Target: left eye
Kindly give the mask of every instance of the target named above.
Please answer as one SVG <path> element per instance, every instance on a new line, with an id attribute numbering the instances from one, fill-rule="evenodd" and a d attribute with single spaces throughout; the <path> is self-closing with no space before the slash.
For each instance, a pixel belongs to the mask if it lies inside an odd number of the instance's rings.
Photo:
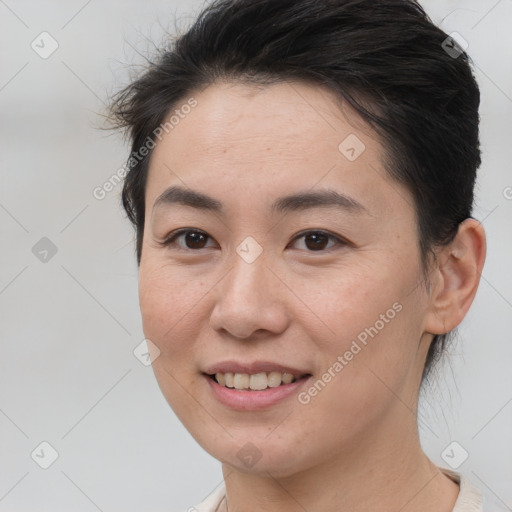
<path id="1" fill-rule="evenodd" d="M 320 231 L 307 231 L 309 232 L 304 232 L 295 237 L 293 241 L 304 239 L 303 247 L 301 249 L 305 248 L 307 250 L 311 252 L 316 251 L 322 251 L 331 248 L 336 245 L 345 245 L 344 241 L 338 237 L 326 232 Z M 334 241 L 334 243 L 329 246 L 329 241 Z"/>
<path id="2" fill-rule="evenodd" d="M 175 232 L 170 235 L 161 245 L 168 246 L 176 245 L 182 249 L 192 249 L 196 250 L 205 248 L 205 244 L 207 240 L 212 238 L 204 232 L 198 230 L 190 229 L 183 229 Z M 185 247 L 175 241 L 183 237 Z"/>

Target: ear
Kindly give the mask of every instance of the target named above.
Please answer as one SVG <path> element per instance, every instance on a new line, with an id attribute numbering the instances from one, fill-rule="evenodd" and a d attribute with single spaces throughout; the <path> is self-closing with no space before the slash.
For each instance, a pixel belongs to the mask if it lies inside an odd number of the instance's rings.
<path id="1" fill-rule="evenodd" d="M 438 253 L 437 264 L 433 274 L 430 302 L 426 318 L 425 330 L 432 334 L 444 334 L 458 326 L 466 314 L 473 300 L 477 290 L 486 255 L 486 241 L 485 232 L 480 222 L 469 217 L 459 225 L 458 233 L 452 242 Z"/>

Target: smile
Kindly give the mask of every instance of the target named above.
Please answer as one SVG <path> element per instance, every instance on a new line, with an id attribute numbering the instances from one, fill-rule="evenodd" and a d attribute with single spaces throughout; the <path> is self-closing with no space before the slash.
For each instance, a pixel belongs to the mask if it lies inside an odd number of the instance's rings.
<path id="1" fill-rule="evenodd" d="M 275 388 L 284 385 L 290 384 L 298 380 L 304 376 L 296 375 L 286 372 L 271 371 L 273 372 L 261 372 L 253 374 L 228 372 L 224 373 L 218 373 L 209 376 L 213 379 L 220 385 L 224 387 L 239 390 L 246 390 L 259 391 L 271 388 Z"/>

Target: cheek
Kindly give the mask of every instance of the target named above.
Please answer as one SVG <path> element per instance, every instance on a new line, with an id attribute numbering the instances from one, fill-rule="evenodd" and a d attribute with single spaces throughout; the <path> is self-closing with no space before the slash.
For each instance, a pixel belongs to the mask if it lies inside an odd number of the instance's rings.
<path id="1" fill-rule="evenodd" d="M 183 267 L 152 261 L 150 255 L 146 260 L 141 262 L 139 274 L 139 299 L 144 333 L 160 350 L 162 356 L 184 352 L 193 347 L 197 319 L 204 304 L 204 297 L 209 287 L 204 279 L 189 276 Z"/>
<path id="2" fill-rule="evenodd" d="M 337 350 L 348 349 L 349 342 L 359 337 L 362 344 L 371 334 L 375 335 L 375 323 L 379 335 L 385 331 L 389 331 L 389 327 L 400 315 L 405 295 L 402 291 L 408 287 L 398 279 L 391 277 L 394 270 L 381 265 L 377 268 L 368 265 L 347 269 L 339 268 L 309 276 L 290 277 L 288 280 L 292 285 L 294 292 L 307 307 L 310 312 L 307 317 L 303 315 L 295 317 L 300 324 L 307 318 L 307 326 L 312 328 L 315 324 L 324 329 L 322 337 L 315 338 L 326 348 L 333 347 Z M 316 340 L 312 334 L 311 339 Z"/>
<path id="3" fill-rule="evenodd" d="M 190 411 L 190 394 L 197 383 L 197 375 L 193 367 L 197 347 L 194 341 L 197 337 L 197 316 L 203 314 L 200 309 L 203 305 L 201 299 L 207 289 L 201 279 L 190 279 L 182 267 L 162 263 L 148 251 L 141 262 L 139 273 L 139 298 L 144 336 L 157 346 L 160 352 L 158 357 L 153 361 L 152 366 L 158 385 L 170 406 L 183 424 L 188 424 Z"/>
<path id="4" fill-rule="evenodd" d="M 380 265 L 377 272 L 368 267 L 362 271 L 349 274 L 333 273 L 342 276 L 327 280 L 323 283 L 316 282 L 313 289 L 300 288 L 298 280 L 296 289 L 308 300 L 318 319 L 310 321 L 309 326 L 324 324 L 323 336 L 311 329 L 309 335 L 317 344 L 321 362 L 320 373 L 326 372 L 325 377 L 326 385 L 348 401 L 340 406 L 359 410 L 362 404 L 374 403 L 391 394 L 390 389 L 399 390 L 416 362 L 418 346 L 422 331 L 422 303 L 421 286 L 415 289 L 417 272 L 414 268 L 402 268 L 400 273 L 397 268 Z M 318 396 L 325 393 L 320 382 Z"/>

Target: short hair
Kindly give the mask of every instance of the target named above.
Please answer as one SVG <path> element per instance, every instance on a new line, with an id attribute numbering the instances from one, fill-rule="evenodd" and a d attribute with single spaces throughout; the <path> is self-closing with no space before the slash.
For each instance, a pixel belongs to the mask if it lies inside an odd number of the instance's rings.
<path id="1" fill-rule="evenodd" d="M 116 127 L 126 129 L 131 139 L 132 153 L 138 150 L 177 105 L 191 94 L 220 81 L 268 85 L 281 82 L 303 82 L 327 87 L 354 109 L 379 137 L 385 154 L 383 163 L 388 175 L 406 187 L 414 198 L 418 232 L 418 242 L 424 271 L 435 249 L 452 242 L 461 222 L 471 216 L 476 172 L 481 162 L 479 140 L 479 114 L 480 93 L 470 65 L 470 58 L 455 41 L 433 23 L 419 4 L 413 0 L 215 0 L 204 8 L 190 28 L 170 42 L 139 78 L 115 95 L 111 105 L 111 113 Z M 151 152 L 141 160 L 131 159 L 122 192 L 122 202 L 128 217 L 135 227 L 137 261 L 140 266 L 145 214 L 145 188 Z M 442 355 L 451 333 L 434 336 L 427 355 L 422 381 L 426 378 L 433 364 Z"/>

